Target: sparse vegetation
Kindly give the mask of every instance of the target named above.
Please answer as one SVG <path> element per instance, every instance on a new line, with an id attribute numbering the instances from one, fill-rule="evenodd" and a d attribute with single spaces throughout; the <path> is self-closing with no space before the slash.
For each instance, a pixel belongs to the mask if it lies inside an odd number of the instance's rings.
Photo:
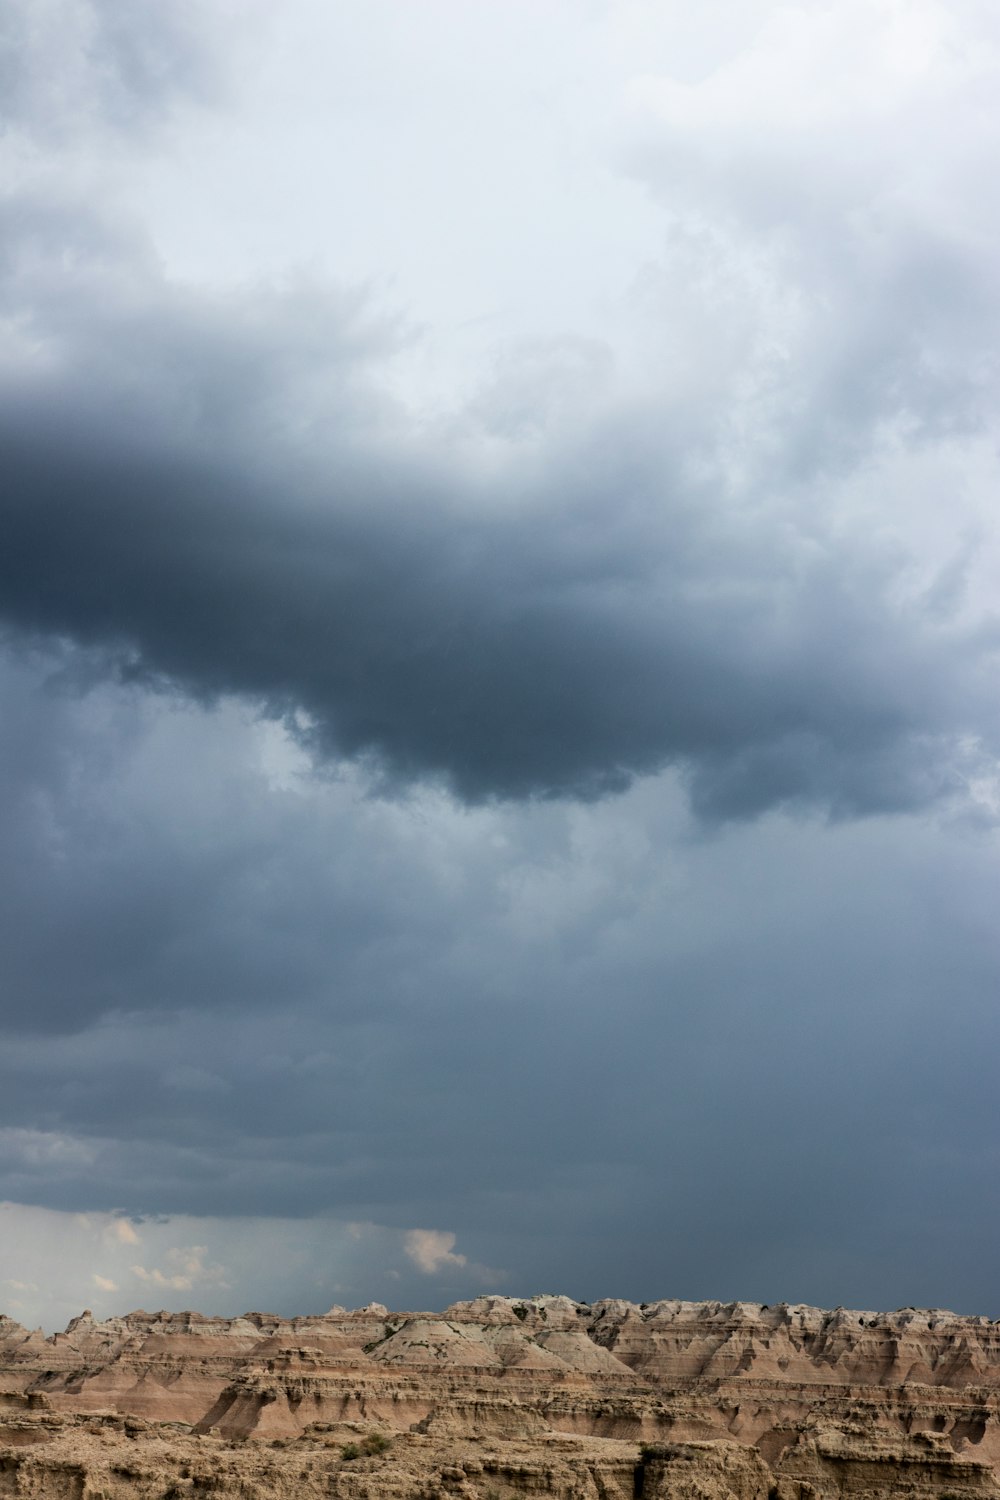
<path id="1" fill-rule="evenodd" d="M 391 1439 L 377 1429 L 366 1434 L 358 1443 L 353 1441 L 343 1445 L 341 1449 L 341 1456 L 343 1461 L 348 1462 L 364 1457 L 374 1457 L 385 1453 L 391 1446 Z"/>

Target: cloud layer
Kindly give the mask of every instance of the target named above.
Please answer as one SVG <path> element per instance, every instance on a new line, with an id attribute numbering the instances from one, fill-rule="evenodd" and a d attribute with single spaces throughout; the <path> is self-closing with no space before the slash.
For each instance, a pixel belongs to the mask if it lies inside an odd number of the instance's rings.
<path id="1" fill-rule="evenodd" d="M 100 654 L 106 671 L 204 699 L 234 692 L 291 724 L 320 757 L 355 757 L 393 783 L 435 779 L 465 799 L 601 795 L 670 764 L 683 766 L 706 816 L 746 815 L 783 802 L 815 803 L 840 815 L 919 807 L 946 795 L 997 743 L 992 687 L 993 632 L 947 608 L 961 554 L 913 596 L 905 588 L 912 557 L 881 538 L 843 533 L 838 480 L 829 477 L 826 433 L 800 454 L 808 411 L 762 473 L 727 482 L 729 451 L 714 404 L 687 435 L 666 415 L 619 400 L 531 441 L 505 443 L 489 474 L 477 472 L 465 417 L 457 436 L 414 434 L 403 413 L 379 401 L 364 368 L 389 338 L 355 300 L 308 287 L 221 303 L 173 289 L 98 233 L 21 203 L 7 296 L 30 326 L 34 357 L 11 372 L 5 392 L 2 615 L 17 632 L 71 638 Z M 881 426 L 919 420 L 918 402 L 886 378 L 860 432 L 844 413 L 841 463 L 892 472 L 893 443 L 878 437 Z M 960 274 L 945 265 L 925 294 L 935 304 Z M 975 431 L 982 426 L 979 391 L 961 409 Z M 811 380 L 841 379 L 811 351 Z M 823 387 L 813 403 L 838 421 L 837 404 Z M 721 451 L 698 462 L 715 429 Z M 76 309 L 66 338 L 66 298 Z"/>
<path id="2" fill-rule="evenodd" d="M 377 0 L 360 15 L 306 0 L 233 12 L 225 0 L 153 17 L 80 0 L 67 7 L 15 3 L 5 12 L 0 281 L 0 696 L 0 945 L 5 955 L 0 1057 L 0 1196 L 10 1201 L 10 1295 L 58 1322 L 31 1256 L 80 1214 L 86 1288 L 105 1310 L 141 1296 L 292 1311 L 310 1301 L 443 1301 L 493 1283 L 581 1295 L 782 1297 L 866 1305 L 938 1302 L 994 1313 L 996 1137 L 989 1067 L 996 1039 L 997 392 L 996 24 L 977 4 L 709 5 L 697 16 L 639 0 L 475 10 Z M 67 1269 L 59 1309 L 83 1288 Z"/>

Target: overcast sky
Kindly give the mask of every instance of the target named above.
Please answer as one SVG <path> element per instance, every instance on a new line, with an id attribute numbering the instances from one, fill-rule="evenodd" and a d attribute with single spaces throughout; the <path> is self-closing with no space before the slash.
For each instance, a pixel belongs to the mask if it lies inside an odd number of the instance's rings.
<path id="1" fill-rule="evenodd" d="M 51 1329 L 86 1306 L 317 1312 L 334 1303 L 434 1307 L 483 1291 L 948 1307 L 1000 1317 L 1000 1111 L 998 448 L 1000 413 L 1000 20 L 980 0 L 283 0 L 7 0 L 0 15 L 0 954 L 0 1310 Z"/>

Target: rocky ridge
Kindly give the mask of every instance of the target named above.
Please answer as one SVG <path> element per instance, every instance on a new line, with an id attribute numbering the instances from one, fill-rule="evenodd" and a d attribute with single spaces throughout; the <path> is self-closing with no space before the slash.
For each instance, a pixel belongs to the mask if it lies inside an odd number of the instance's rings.
<path id="1" fill-rule="evenodd" d="M 416 1497 L 420 1500 L 503 1500 L 533 1493 L 573 1500 L 716 1500 L 796 1500 L 893 1495 L 948 1500 L 1000 1495 L 1000 1322 L 936 1311 L 857 1312 L 781 1304 L 599 1301 L 489 1296 L 455 1304 L 442 1313 L 391 1313 L 380 1305 L 292 1319 L 257 1313 L 231 1319 L 140 1311 L 98 1322 L 87 1312 L 50 1338 L 0 1315 L 0 1497 L 119 1500 L 125 1497 L 277 1496 Z"/>

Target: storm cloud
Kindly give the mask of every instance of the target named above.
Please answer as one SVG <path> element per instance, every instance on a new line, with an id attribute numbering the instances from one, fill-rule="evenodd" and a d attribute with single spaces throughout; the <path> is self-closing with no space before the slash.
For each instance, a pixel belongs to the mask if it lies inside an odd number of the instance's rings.
<path id="1" fill-rule="evenodd" d="M 320 756 L 358 757 L 389 782 L 440 781 L 464 799 L 603 795 L 670 764 L 685 767 L 697 805 L 709 816 L 744 815 L 787 801 L 818 804 L 840 815 L 916 807 L 953 792 L 974 740 L 988 757 L 997 744 L 992 685 L 993 631 L 958 622 L 936 605 L 935 580 L 917 597 L 898 597 L 905 558 L 869 539 L 843 538 L 822 510 L 825 452 L 806 463 L 819 510 L 790 518 L 784 469 L 727 490 L 720 471 L 698 474 L 694 446 L 668 419 L 618 400 L 521 451 L 514 442 L 484 474 L 447 435 L 414 433 L 405 413 L 377 396 L 368 364 L 391 345 L 391 329 L 366 316 L 362 299 L 309 285 L 218 300 L 174 289 L 99 233 L 27 204 L 8 212 L 29 226 L 11 240 L 7 301 L 20 300 L 36 352 L 4 392 L 1 610 L 18 632 L 72 639 L 104 655 L 108 671 L 206 698 L 234 692 L 291 723 Z"/>
<path id="2" fill-rule="evenodd" d="M 986 187 L 999 132 L 994 21 L 974 4 L 672 7 L 622 3 L 404 7 L 257 6 L 129 8 L 77 1 L 7 10 L 0 255 L 0 815 L 0 1033 L 0 1275 L 12 1314 L 58 1321 L 79 1295 L 110 1312 L 151 1298 L 239 1312 L 256 1299 L 288 1313 L 337 1301 L 436 1304 L 483 1289 L 881 1304 L 938 1303 L 994 1314 L 997 843 L 997 207 Z"/>

